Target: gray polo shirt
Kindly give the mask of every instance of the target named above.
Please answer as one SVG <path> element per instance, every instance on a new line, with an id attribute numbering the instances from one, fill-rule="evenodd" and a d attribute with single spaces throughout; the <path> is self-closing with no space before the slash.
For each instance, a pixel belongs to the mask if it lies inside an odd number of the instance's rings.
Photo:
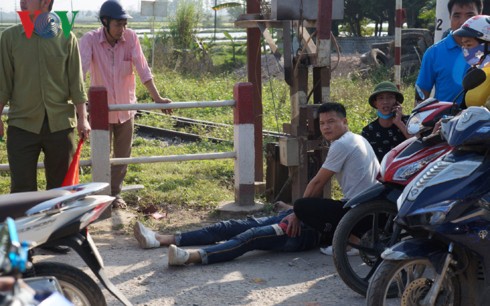
<path id="1" fill-rule="evenodd" d="M 379 171 L 380 166 L 375 154 L 370 144 L 361 136 L 348 131 L 338 139 L 332 142 L 326 159 L 322 167 L 335 173 L 337 179 L 342 190 L 345 199 L 349 199 L 364 190 L 372 186 L 377 183 L 376 177 Z"/>

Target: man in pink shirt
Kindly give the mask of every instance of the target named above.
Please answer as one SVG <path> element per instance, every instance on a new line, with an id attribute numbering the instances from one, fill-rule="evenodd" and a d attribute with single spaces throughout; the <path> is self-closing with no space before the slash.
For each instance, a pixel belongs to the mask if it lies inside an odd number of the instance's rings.
<path id="1" fill-rule="evenodd" d="M 136 84 L 133 69 L 135 68 L 142 82 L 146 87 L 153 100 L 158 103 L 171 103 L 170 99 L 161 97 L 154 83 L 152 74 L 141 48 L 136 32 L 126 28 L 128 18 L 132 18 L 116 0 L 108 0 L 102 4 L 99 14 L 99 18 L 103 26 L 87 33 L 80 39 L 80 51 L 84 78 L 89 71 L 91 79 L 91 86 L 104 86 L 107 90 L 109 104 L 128 104 L 137 102 L 135 92 Z M 113 157 L 120 158 L 129 157 L 131 153 L 132 140 L 134 125 L 134 117 L 135 111 L 109 112 L 110 133 L 113 144 Z M 114 208 L 126 207 L 126 204 L 120 195 L 124 178 L 127 171 L 127 165 L 111 166 L 111 194 L 117 198 L 113 203 Z"/>

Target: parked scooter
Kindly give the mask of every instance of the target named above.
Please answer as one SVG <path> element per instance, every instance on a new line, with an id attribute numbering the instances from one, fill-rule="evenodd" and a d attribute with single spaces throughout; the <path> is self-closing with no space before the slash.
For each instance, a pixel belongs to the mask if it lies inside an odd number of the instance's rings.
<path id="1" fill-rule="evenodd" d="M 407 186 L 398 200 L 399 213 L 396 218 L 396 223 L 410 231 L 414 229 L 426 232 L 426 237 L 403 240 L 382 253 L 383 261 L 372 277 L 367 294 L 367 305 L 487 305 L 490 300 L 490 242 L 489 238 L 490 222 L 490 111 L 483 107 L 470 107 L 457 116 L 442 124 L 442 134 L 454 148 L 450 153 L 432 163 Z"/>
<path id="2" fill-rule="evenodd" d="M 52 305 L 61 306 L 73 306 L 63 295 L 62 290 L 56 278 L 50 276 L 19 279 L 22 273 L 26 271 L 30 264 L 28 260 L 28 242 L 20 242 L 18 237 L 14 220 L 8 217 L 4 224 L 0 224 L 0 306 L 7 306 L 19 305 L 30 306 L 48 306 Z"/>
<path id="3" fill-rule="evenodd" d="M 27 192 L 0 196 L 0 221 L 8 216 L 14 218 L 21 241 L 32 241 L 37 246 L 68 246 L 76 251 L 109 292 L 125 305 L 132 305 L 129 301 L 112 283 L 106 275 L 102 258 L 87 229 L 88 225 L 94 222 L 113 201 L 113 197 L 96 194 L 108 187 L 108 183 L 89 183 L 38 192 Z M 62 263 L 54 262 L 34 262 L 33 267 L 26 272 L 24 276 L 53 276 L 57 278 L 66 297 L 76 305 L 107 305 L 99 285 L 80 269 Z"/>
<path id="4" fill-rule="evenodd" d="M 389 246 L 408 235 L 393 223 L 393 218 L 397 214 L 396 201 L 405 186 L 430 163 L 449 151 L 452 147 L 439 137 L 427 137 L 431 132 L 436 122 L 444 116 L 454 112 L 454 103 L 448 102 L 440 102 L 434 99 L 427 99 L 412 110 L 411 115 L 407 122 L 407 129 L 410 134 L 417 136 L 406 140 L 386 154 L 381 163 L 380 174 L 377 180 L 381 182 L 349 200 L 344 207 L 350 209 L 339 223 L 335 231 L 332 244 L 333 248 L 333 259 L 338 273 L 346 285 L 359 294 L 366 295 L 370 279 L 382 260 L 380 255 Z M 463 86 L 466 91 L 476 87 L 485 81 L 485 76 L 480 69 L 466 75 Z M 362 229 L 363 235 L 354 239 L 354 232 L 359 232 L 359 227 L 363 224 L 371 224 L 370 228 Z M 360 256 L 348 256 L 347 253 L 351 248 L 358 249 Z"/>

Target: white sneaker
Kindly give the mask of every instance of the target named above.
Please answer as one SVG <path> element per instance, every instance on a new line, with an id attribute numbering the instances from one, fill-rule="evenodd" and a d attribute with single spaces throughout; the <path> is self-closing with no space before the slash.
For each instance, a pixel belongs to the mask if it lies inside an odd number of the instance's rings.
<path id="1" fill-rule="evenodd" d="M 327 246 L 329 247 L 321 248 L 320 247 L 320 252 L 323 254 L 330 256 L 334 255 L 333 254 L 333 251 L 332 246 Z"/>
<path id="2" fill-rule="evenodd" d="M 147 228 L 142 224 L 140 222 L 136 222 L 133 229 L 134 235 L 137 240 L 140 247 L 144 249 L 156 248 L 160 247 L 160 243 L 159 242 L 156 238 L 155 236 L 155 232 Z"/>
<path id="3" fill-rule="evenodd" d="M 326 255 L 331 256 L 333 255 L 333 250 L 332 246 L 327 246 L 329 247 L 321 248 L 320 247 L 320 252 Z M 351 248 L 346 254 L 348 256 L 357 256 L 359 255 L 359 251 L 360 250 Z"/>
<path id="4" fill-rule="evenodd" d="M 175 245 L 171 244 L 168 249 L 168 266 L 180 266 L 185 265 L 189 258 L 189 253 L 187 250 L 179 248 Z"/>

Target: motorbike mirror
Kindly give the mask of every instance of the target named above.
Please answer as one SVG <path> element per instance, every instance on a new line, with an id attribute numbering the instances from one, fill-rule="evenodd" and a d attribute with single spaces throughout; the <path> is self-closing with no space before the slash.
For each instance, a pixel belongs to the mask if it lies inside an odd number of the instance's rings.
<path id="1" fill-rule="evenodd" d="M 462 85 L 465 91 L 468 91 L 475 88 L 480 85 L 486 80 L 486 76 L 485 72 L 481 69 L 476 68 L 471 70 L 465 75 L 465 76 L 462 82 Z"/>
<path id="2" fill-rule="evenodd" d="M 11 217 L 7 217 L 0 230 L 0 271 L 10 273 L 12 272 L 17 273 L 24 273 L 29 264 L 28 259 L 28 255 L 29 243 L 20 243 L 15 222 Z"/>

